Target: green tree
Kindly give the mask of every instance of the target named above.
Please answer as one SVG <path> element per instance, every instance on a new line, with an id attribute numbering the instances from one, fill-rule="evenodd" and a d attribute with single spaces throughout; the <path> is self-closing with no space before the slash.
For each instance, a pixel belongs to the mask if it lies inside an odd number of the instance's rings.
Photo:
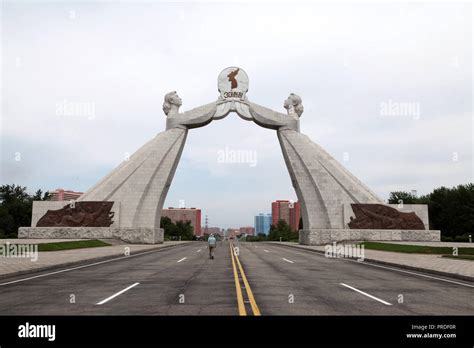
<path id="1" fill-rule="evenodd" d="M 420 197 L 416 197 L 406 192 L 391 192 L 388 202 L 394 204 L 398 204 L 400 199 L 406 204 L 427 204 L 429 213 L 430 229 L 441 230 L 443 240 L 467 241 L 469 234 L 474 234 L 474 184 L 470 183 L 465 185 L 459 185 L 452 188 L 440 187 L 435 189 L 430 193 Z"/>
<path id="2" fill-rule="evenodd" d="M 271 224 L 268 240 L 273 241 L 279 241 L 281 237 L 282 242 L 283 241 L 291 241 L 297 239 L 298 239 L 298 232 L 295 232 L 291 231 L 291 227 L 283 220 L 279 220 L 276 226 Z"/>
<path id="3" fill-rule="evenodd" d="M 418 198 L 414 195 L 410 193 L 403 191 L 397 191 L 395 192 L 391 192 L 388 201 L 389 204 L 401 204 L 399 203 L 408 204 L 417 204 L 418 202 Z"/>
<path id="4" fill-rule="evenodd" d="M 194 236 L 193 227 L 190 221 L 178 221 L 174 224 L 169 217 L 161 217 L 160 223 L 160 227 L 164 229 L 164 236 L 166 239 L 175 240 L 181 239 L 182 240 L 193 240 Z"/>
<path id="5" fill-rule="evenodd" d="M 181 240 L 192 240 L 194 235 L 193 230 L 193 226 L 192 226 L 190 221 L 177 221 L 176 224 L 177 229 L 178 233 L 178 238 L 180 237 Z"/>
<path id="6" fill-rule="evenodd" d="M 47 190 L 43 195 L 43 193 L 41 189 L 38 189 L 32 197 L 33 200 L 36 201 L 44 201 L 49 200 L 50 196 L 50 194 Z"/>
<path id="7" fill-rule="evenodd" d="M 164 229 L 164 238 L 169 240 L 170 239 L 174 239 L 178 237 L 177 229 L 176 225 L 173 223 L 169 217 L 161 217 L 160 223 L 160 227 Z"/>
<path id="8" fill-rule="evenodd" d="M 430 200 L 429 205 L 429 211 L 430 225 L 432 229 L 437 229 L 441 230 L 443 236 L 456 239 L 456 237 L 465 235 L 467 240 L 467 234 L 474 234 L 474 184 L 471 183 L 466 185 L 459 185 L 450 189 L 445 187 L 441 187 L 434 190 L 429 196 Z"/>
<path id="9" fill-rule="evenodd" d="M 31 226 L 32 200 L 45 200 L 50 196 L 47 192 L 43 195 L 42 191 L 38 190 L 33 196 L 29 195 L 26 187 L 13 184 L 11 185 L 4 185 L 0 186 L 0 238 L 17 238 L 18 228 L 22 226 Z"/>

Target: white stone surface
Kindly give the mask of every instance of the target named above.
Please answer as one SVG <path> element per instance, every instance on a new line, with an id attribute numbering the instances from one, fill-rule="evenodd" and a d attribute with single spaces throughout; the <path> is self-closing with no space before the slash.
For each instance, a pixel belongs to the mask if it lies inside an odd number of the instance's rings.
<path id="1" fill-rule="evenodd" d="M 160 224 L 161 210 L 173 176 L 184 146 L 187 130 L 178 128 L 174 128 L 167 131 L 160 133 L 131 156 L 129 160 L 125 161 L 92 188 L 79 198 L 78 201 L 112 201 L 120 203 L 121 212 L 117 227 L 124 228 L 159 228 Z"/>
<path id="2" fill-rule="evenodd" d="M 211 122 L 216 110 L 216 103 L 208 104 L 183 113 L 179 113 L 179 108 L 183 102 L 176 92 L 170 92 L 165 97 L 163 108 L 167 117 L 167 130 L 159 134 L 143 146 L 130 157 L 79 198 L 78 201 L 112 201 L 120 203 L 120 217 L 118 221 L 114 221 L 114 227 L 118 227 L 123 231 L 127 230 L 127 237 L 133 229 L 144 231 L 144 229 L 159 229 L 162 208 L 173 177 L 184 147 L 188 129 L 202 126 Z M 147 236 L 146 240 L 154 239 Z"/>
<path id="3" fill-rule="evenodd" d="M 300 203 L 304 229 L 340 229 L 344 228 L 344 215 L 343 208 L 345 204 L 356 203 L 378 203 L 383 204 L 382 200 L 323 149 L 312 141 L 305 135 L 293 130 L 278 131 L 278 136 L 286 164 Z"/>
<path id="4" fill-rule="evenodd" d="M 415 241 L 438 242 L 440 241 L 440 230 L 379 230 L 357 229 L 314 229 L 310 230 L 299 230 L 299 240 L 300 244 L 309 245 L 325 245 L 333 242 L 348 241 Z"/>
<path id="5" fill-rule="evenodd" d="M 18 238 L 21 239 L 109 239 L 114 238 L 122 240 L 129 243 L 138 244 L 155 244 L 162 243 L 164 239 L 164 231 L 160 228 L 123 228 L 101 227 L 20 227 L 18 233 Z"/>
<path id="6" fill-rule="evenodd" d="M 284 101 L 284 106 L 287 110 L 287 114 L 280 113 L 248 101 L 254 122 L 263 127 L 277 130 L 277 133 L 287 168 L 300 203 L 304 229 L 343 229 L 345 225 L 344 218 L 344 205 L 352 203 L 376 203 L 383 204 L 383 201 L 328 153 L 318 145 L 310 140 L 306 135 L 300 133 L 300 123 L 299 118 L 303 111 L 301 98 L 293 93 Z"/>
<path id="7" fill-rule="evenodd" d="M 299 117 L 296 113 L 285 114 L 277 112 L 265 107 L 259 105 L 255 103 L 249 102 L 250 112 L 252 116 L 255 123 L 262 127 L 267 128 L 278 130 L 291 129 L 299 132 Z"/>
<path id="8" fill-rule="evenodd" d="M 202 127 L 208 124 L 212 121 L 217 109 L 217 105 L 214 101 L 214 103 L 207 104 L 182 113 L 180 113 L 176 110 L 170 111 L 167 117 L 166 128 L 168 130 L 175 128 L 187 129 L 191 129 L 195 128 Z"/>

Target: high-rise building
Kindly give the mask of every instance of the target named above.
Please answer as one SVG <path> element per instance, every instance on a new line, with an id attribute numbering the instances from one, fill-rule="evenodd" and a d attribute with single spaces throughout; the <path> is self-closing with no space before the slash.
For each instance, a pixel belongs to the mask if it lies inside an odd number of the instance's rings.
<path id="1" fill-rule="evenodd" d="M 248 226 L 244 227 L 240 227 L 239 232 L 240 234 L 244 234 L 251 235 L 251 236 L 255 235 L 255 228 L 253 227 Z"/>
<path id="2" fill-rule="evenodd" d="M 300 202 L 292 202 L 288 200 L 278 200 L 273 202 L 272 203 L 272 224 L 277 225 L 279 220 L 284 220 L 290 227 L 292 231 L 299 231 L 299 223 L 301 214 L 300 211 Z"/>
<path id="3" fill-rule="evenodd" d="M 255 229 L 255 235 L 262 234 L 268 235 L 270 230 L 270 228 L 272 221 L 272 215 L 270 214 L 266 214 L 260 213 L 259 215 L 255 216 L 255 223 L 254 221 Z"/>
<path id="4" fill-rule="evenodd" d="M 49 200 L 54 201 L 66 201 L 75 200 L 80 197 L 83 193 L 84 192 L 77 192 L 68 190 L 64 190 L 64 189 L 59 188 L 53 191 L 49 191 L 50 196 Z"/>
<path id="5" fill-rule="evenodd" d="M 162 209 L 162 216 L 170 218 L 172 222 L 176 223 L 178 221 L 190 221 L 193 228 L 193 233 L 197 236 L 201 236 L 201 209 L 191 208 L 176 208 L 170 207 L 167 209 Z"/>

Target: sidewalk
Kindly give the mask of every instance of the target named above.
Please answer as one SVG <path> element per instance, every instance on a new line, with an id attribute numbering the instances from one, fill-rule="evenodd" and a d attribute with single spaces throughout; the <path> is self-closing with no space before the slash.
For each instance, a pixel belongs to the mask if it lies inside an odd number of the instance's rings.
<path id="1" fill-rule="evenodd" d="M 415 254 L 381 251 L 364 249 L 365 257 L 365 261 L 423 272 L 431 273 L 443 276 L 456 278 L 470 281 L 474 281 L 474 261 L 462 260 L 457 260 L 441 257 L 440 255 L 420 254 Z M 474 243 L 455 243 L 433 242 L 396 242 L 400 244 L 442 246 L 474 247 Z M 310 250 L 314 252 L 318 252 L 324 254 L 325 250 L 325 246 L 311 246 L 288 242 L 268 242 L 280 245 L 295 248 Z"/>
<path id="2" fill-rule="evenodd" d="M 117 257 L 125 256 L 126 250 L 129 250 L 129 256 L 138 253 L 166 248 L 182 244 L 189 243 L 188 241 L 176 241 L 164 242 L 163 244 L 145 245 L 129 244 L 118 241 L 108 240 L 103 241 L 114 245 L 103 247 L 86 248 L 58 251 L 38 252 L 38 260 L 33 262 L 30 258 L 0 257 L 0 279 L 2 278 L 46 270 L 50 270 L 58 268 L 62 268 L 101 261 Z M 66 240 L 48 239 L 1 239 L 0 244 L 4 244 L 8 242 L 12 244 L 34 244 L 58 242 L 63 242 Z M 66 241 L 73 241 L 72 239 Z"/>

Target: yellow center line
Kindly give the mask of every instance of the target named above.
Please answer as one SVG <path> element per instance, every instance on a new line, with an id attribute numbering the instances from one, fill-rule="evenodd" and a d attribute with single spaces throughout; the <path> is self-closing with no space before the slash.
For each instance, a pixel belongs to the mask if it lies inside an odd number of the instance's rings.
<path id="1" fill-rule="evenodd" d="M 229 243 L 230 250 L 232 261 L 232 262 L 236 292 L 238 305 L 239 315 L 243 316 L 247 315 L 243 299 L 241 287 L 238 275 L 234 258 L 234 252 L 233 248 L 232 243 Z"/>
<path id="2" fill-rule="evenodd" d="M 244 283 L 246 290 L 248 298 L 250 302 L 253 313 L 256 316 L 260 316 L 261 314 L 256 302 L 252 291 L 246 276 L 240 262 L 238 255 L 235 255 L 242 279 Z"/>

